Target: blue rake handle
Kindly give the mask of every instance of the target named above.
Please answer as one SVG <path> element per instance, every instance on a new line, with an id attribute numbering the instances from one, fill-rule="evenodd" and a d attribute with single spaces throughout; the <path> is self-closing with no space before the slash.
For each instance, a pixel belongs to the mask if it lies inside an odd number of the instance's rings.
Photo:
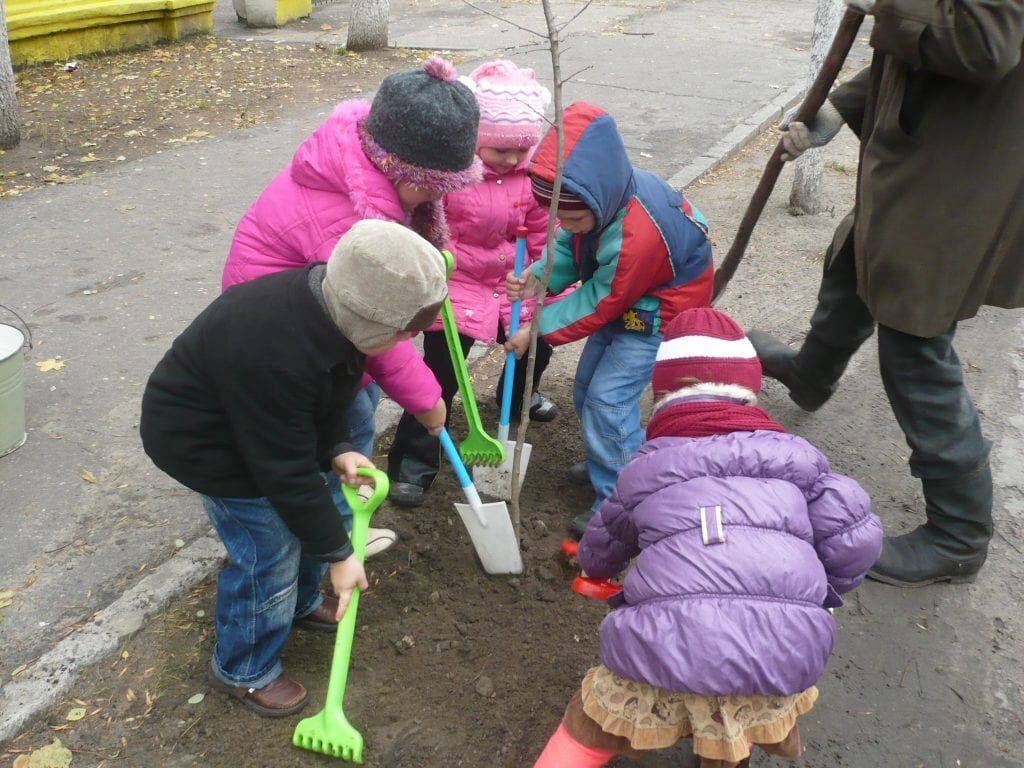
<path id="1" fill-rule="evenodd" d="M 515 373 L 516 359 L 514 352 L 506 352 L 506 359 L 498 433 L 498 441 L 508 441 L 512 393 Z M 527 228 L 523 227 L 516 227 L 516 247 L 514 261 L 514 274 L 517 278 L 521 276 L 525 261 Z M 521 299 L 517 299 L 511 303 L 509 330 L 509 338 L 519 329 L 520 319 Z"/>

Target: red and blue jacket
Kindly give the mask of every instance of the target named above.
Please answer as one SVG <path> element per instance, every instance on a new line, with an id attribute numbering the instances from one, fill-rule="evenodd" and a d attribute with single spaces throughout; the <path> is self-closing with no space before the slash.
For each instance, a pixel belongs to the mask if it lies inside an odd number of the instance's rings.
<path id="1" fill-rule="evenodd" d="M 657 176 L 633 167 L 612 117 L 594 105 L 578 101 L 565 109 L 563 116 L 564 147 L 563 190 L 583 200 L 598 221 L 592 232 L 577 236 L 563 230 L 556 232 L 548 292 L 554 296 L 576 281 L 583 281 L 579 288 L 543 310 L 539 331 L 549 343 L 557 345 L 582 339 L 610 323 L 623 331 L 653 335 L 685 308 L 710 305 L 713 285 L 712 253 L 705 220 L 685 198 Z M 556 134 L 552 129 L 544 137 L 530 163 L 528 172 L 552 184 L 554 180 L 557 156 Z M 543 273 L 548 253 L 531 267 L 537 278 Z"/>

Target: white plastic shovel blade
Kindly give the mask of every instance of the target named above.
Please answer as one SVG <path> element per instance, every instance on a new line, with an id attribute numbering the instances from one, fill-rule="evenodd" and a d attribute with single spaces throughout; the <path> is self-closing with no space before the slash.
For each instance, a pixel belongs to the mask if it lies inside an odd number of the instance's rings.
<path id="1" fill-rule="evenodd" d="M 522 574 L 523 566 L 517 538 L 514 531 L 506 504 L 502 502 L 481 503 L 477 511 L 470 504 L 456 503 L 455 507 L 469 533 L 475 550 L 485 571 L 491 575 Z"/>
<path id="2" fill-rule="evenodd" d="M 489 496 L 511 501 L 512 495 L 512 481 L 514 452 L 516 443 L 508 440 L 505 444 L 505 460 L 498 466 L 477 465 L 472 468 L 474 483 L 479 490 Z M 518 479 L 519 489 L 523 484 L 532 450 L 531 444 L 525 442 L 522 448 Z"/>

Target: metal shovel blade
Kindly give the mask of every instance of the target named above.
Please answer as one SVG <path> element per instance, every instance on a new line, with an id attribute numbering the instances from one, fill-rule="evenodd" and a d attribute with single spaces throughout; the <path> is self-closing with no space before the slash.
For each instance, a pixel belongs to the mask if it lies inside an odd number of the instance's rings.
<path id="1" fill-rule="evenodd" d="M 507 505 L 503 502 L 483 503 L 475 486 L 447 430 L 442 428 L 439 438 L 443 449 L 454 469 L 467 500 L 467 504 L 456 503 L 455 507 L 470 535 L 473 546 L 486 573 L 502 575 L 522 573 L 523 568 L 518 539 L 512 524 Z"/>
<path id="2" fill-rule="evenodd" d="M 519 574 L 523 572 L 523 565 L 519 549 L 507 506 L 504 502 L 480 503 L 476 511 L 470 503 L 456 503 L 455 507 L 470 535 L 474 549 L 486 573 L 496 575 Z"/>
<path id="3" fill-rule="evenodd" d="M 508 440 L 505 444 L 505 459 L 500 465 L 494 466 L 479 465 L 472 468 L 474 482 L 479 491 L 489 496 L 511 501 L 512 497 L 512 483 L 515 442 Z M 518 480 L 518 488 L 522 487 L 532 450 L 532 445 L 524 442 L 521 453 Z"/>

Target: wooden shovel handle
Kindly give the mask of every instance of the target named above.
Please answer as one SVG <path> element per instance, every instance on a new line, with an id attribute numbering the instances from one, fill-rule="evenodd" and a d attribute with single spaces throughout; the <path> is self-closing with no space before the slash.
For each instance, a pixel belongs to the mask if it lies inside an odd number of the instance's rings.
<path id="1" fill-rule="evenodd" d="M 733 243 L 715 274 L 712 304 L 716 302 L 732 278 L 744 254 L 754 228 L 770 196 L 783 166 L 782 155 L 785 149 L 780 139 L 768 162 L 739 226 Z M 859 11 L 847 9 L 840 21 L 835 37 L 819 71 L 793 120 L 806 123 L 813 119 L 825 101 L 855 40 L 864 17 Z"/>

